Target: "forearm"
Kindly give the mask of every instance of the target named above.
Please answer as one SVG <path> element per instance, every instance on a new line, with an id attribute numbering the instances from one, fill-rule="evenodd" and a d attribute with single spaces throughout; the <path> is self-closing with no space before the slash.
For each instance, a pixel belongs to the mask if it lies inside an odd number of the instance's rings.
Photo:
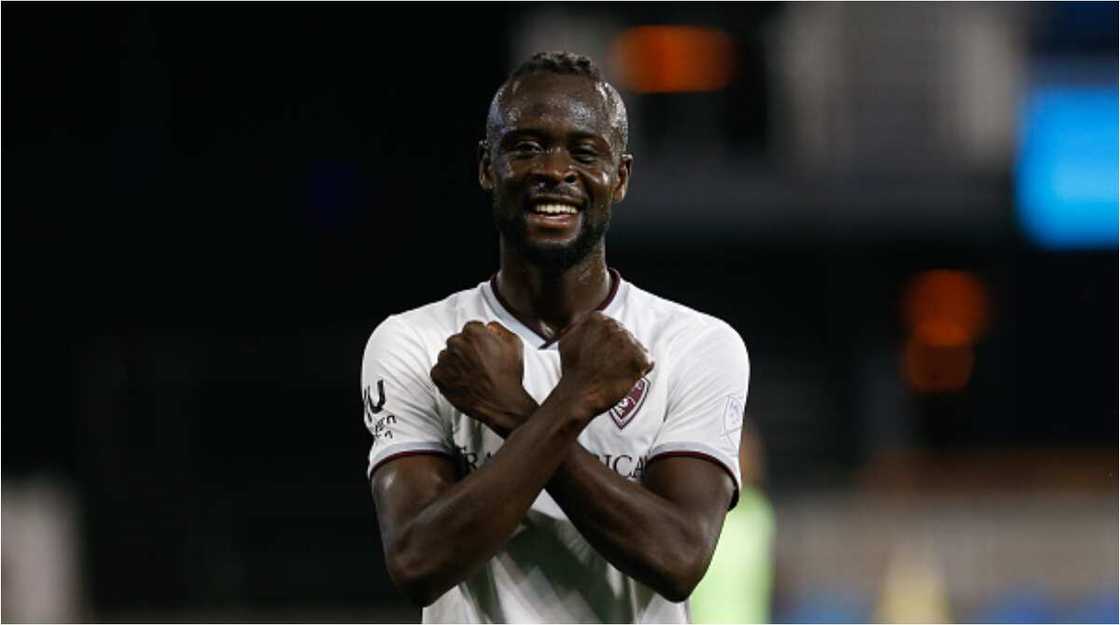
<path id="1" fill-rule="evenodd" d="M 597 551 L 623 573 L 646 584 L 670 600 L 683 601 L 702 577 L 710 558 L 709 538 L 702 521 L 639 483 L 630 481 L 606 467 L 600 460 L 577 443 L 573 443 L 564 461 L 547 484 L 547 490 L 580 532 Z"/>
<path id="2" fill-rule="evenodd" d="M 607 467 L 577 442 L 572 441 L 564 460 L 546 486 L 548 491 L 588 542 L 618 569 L 668 597 L 687 595 L 702 576 L 710 558 L 710 549 L 706 550 L 707 534 L 697 518 L 640 484 L 629 481 Z M 494 430 L 503 436 L 518 429 L 517 423 L 524 423 L 537 407 L 532 398 L 525 394 L 519 398 L 511 398 L 500 406 L 488 407 L 486 422 L 503 425 Z"/>
<path id="3" fill-rule="evenodd" d="M 564 460 L 546 486 L 549 493 L 592 546 L 618 569 L 670 598 L 686 596 L 700 579 L 708 563 L 714 543 L 711 529 L 702 527 L 704 520 L 640 484 L 628 480 L 611 470 L 574 440 L 568 449 Z M 526 393 L 486 409 L 485 422 L 501 425 L 494 431 L 504 436 L 518 428 L 536 408 L 535 402 Z"/>
<path id="4" fill-rule="evenodd" d="M 417 602 L 426 605 L 460 582 L 494 555 L 510 537 L 555 470 L 562 462 L 586 423 L 585 419 L 570 416 L 571 410 L 557 408 L 569 405 L 563 393 L 559 390 L 537 409 L 527 421 L 510 435 L 491 461 L 468 475 L 435 498 L 398 531 L 389 553 L 390 570 L 396 579 Z"/>

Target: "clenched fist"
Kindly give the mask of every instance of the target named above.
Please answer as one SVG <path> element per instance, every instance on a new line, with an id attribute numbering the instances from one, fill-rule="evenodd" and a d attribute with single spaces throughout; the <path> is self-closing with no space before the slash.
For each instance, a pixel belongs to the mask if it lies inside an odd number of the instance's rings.
<path id="1" fill-rule="evenodd" d="M 522 385 L 524 366 L 521 339 L 496 321 L 484 325 L 479 320 L 466 323 L 462 331 L 450 337 L 430 373 L 431 378 L 442 394 L 461 412 L 484 423 L 503 437 L 523 422 L 538 406 Z"/>
<path id="2" fill-rule="evenodd" d="M 575 396 L 584 410 L 583 414 L 589 419 L 608 410 L 624 397 L 643 376 L 653 369 L 654 364 L 645 348 L 618 322 L 599 312 L 592 312 L 568 329 L 558 342 L 563 376 L 561 381 Z"/>

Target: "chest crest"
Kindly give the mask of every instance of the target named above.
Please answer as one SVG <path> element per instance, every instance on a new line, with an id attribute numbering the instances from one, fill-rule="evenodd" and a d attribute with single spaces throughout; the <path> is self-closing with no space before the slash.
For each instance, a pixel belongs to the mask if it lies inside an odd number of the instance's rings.
<path id="1" fill-rule="evenodd" d="M 611 418 L 620 430 L 625 428 L 636 416 L 643 404 L 650 388 L 650 380 L 644 376 L 635 385 L 626 396 L 610 409 L 609 414 Z"/>

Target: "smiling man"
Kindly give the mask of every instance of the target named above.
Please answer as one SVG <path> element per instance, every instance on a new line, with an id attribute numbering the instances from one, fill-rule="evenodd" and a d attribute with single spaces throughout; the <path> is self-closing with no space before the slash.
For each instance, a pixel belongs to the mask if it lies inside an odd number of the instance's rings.
<path id="1" fill-rule="evenodd" d="M 738 334 L 722 321 L 643 291 L 606 266 L 605 239 L 613 205 L 625 199 L 631 172 L 626 111 L 621 98 L 586 57 L 565 53 L 539 53 L 515 70 L 494 96 L 479 153 L 479 185 L 491 194 L 500 247 L 500 270 L 489 280 L 433 304 L 386 318 L 371 334 L 361 368 L 366 425 L 373 437 L 368 469 L 388 569 L 397 586 L 423 609 L 424 622 L 688 622 L 687 598 L 707 569 L 727 510 L 736 502 L 739 484 L 738 445 L 749 372 L 746 348 Z"/>

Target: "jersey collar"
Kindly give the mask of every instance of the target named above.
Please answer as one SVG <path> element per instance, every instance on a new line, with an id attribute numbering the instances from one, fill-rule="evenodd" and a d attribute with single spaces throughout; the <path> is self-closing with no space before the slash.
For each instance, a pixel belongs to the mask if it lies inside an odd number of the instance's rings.
<path id="1" fill-rule="evenodd" d="M 539 349 L 557 349 L 558 337 L 548 338 L 538 331 L 536 323 L 529 319 L 524 318 L 511 307 L 498 290 L 495 273 L 485 285 L 484 291 L 487 295 L 493 309 L 504 324 L 520 336 L 527 344 L 537 345 Z M 613 317 L 614 302 L 622 284 L 622 279 L 618 271 L 612 268 L 608 268 L 611 281 L 611 287 L 606 297 L 595 310 Z"/>

